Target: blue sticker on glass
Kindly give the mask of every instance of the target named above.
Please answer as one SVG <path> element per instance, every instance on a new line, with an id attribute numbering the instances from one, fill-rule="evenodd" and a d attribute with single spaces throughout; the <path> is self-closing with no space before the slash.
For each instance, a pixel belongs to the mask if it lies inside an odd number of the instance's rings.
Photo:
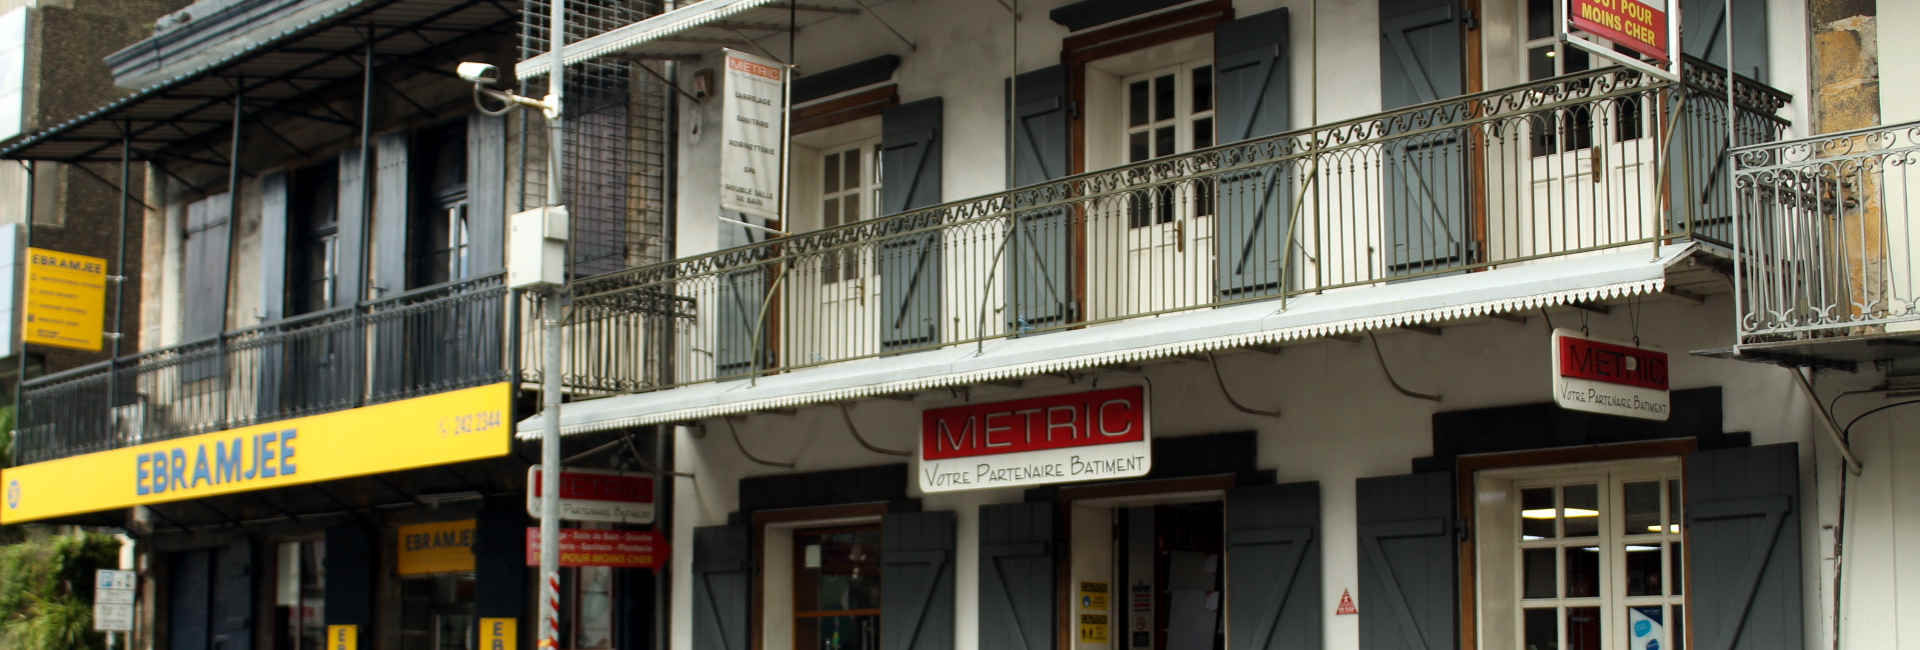
<path id="1" fill-rule="evenodd" d="M 1643 637 L 1648 635 L 1652 631 L 1651 622 L 1644 620 L 1634 621 L 1633 628 L 1635 637 Z"/>

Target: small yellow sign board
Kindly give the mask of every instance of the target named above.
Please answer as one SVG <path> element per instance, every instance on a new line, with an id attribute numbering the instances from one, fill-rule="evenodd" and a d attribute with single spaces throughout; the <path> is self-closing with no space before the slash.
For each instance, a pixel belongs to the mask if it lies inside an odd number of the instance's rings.
<path id="1" fill-rule="evenodd" d="M 398 548 L 397 574 L 405 576 L 474 571 L 475 559 L 472 549 L 476 519 L 453 521 L 403 526 L 398 528 Z"/>
<path id="2" fill-rule="evenodd" d="M 89 351 L 101 351 L 103 341 L 106 276 L 105 259 L 38 248 L 28 248 L 24 294 L 22 341 L 26 343 Z"/>
<path id="3" fill-rule="evenodd" d="M 1094 582 L 1082 581 L 1080 585 L 1080 602 L 1082 610 L 1091 611 L 1107 611 L 1109 607 L 1108 600 L 1109 585 L 1105 582 Z"/>
<path id="4" fill-rule="evenodd" d="M 357 650 L 357 625 L 328 625 L 326 631 L 326 650 Z"/>
<path id="5" fill-rule="evenodd" d="M 515 650 L 517 639 L 517 618 L 480 618 L 480 634 L 481 642 L 478 650 Z"/>
<path id="6" fill-rule="evenodd" d="M 1108 616 L 1104 614 L 1080 614 L 1079 619 L 1079 641 L 1090 643 L 1106 643 L 1108 639 Z"/>

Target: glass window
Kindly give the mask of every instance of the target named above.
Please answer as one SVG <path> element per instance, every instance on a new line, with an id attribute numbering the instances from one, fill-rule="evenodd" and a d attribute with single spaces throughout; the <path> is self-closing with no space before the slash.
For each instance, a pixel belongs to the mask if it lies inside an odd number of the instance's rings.
<path id="1" fill-rule="evenodd" d="M 831 228 L 854 223 L 870 218 L 880 191 L 878 145 L 863 144 L 828 152 L 821 158 L 821 216 L 823 228 Z M 831 284 L 858 278 L 862 270 L 861 255 L 857 250 L 842 250 L 821 255 L 821 282 Z"/>
<path id="2" fill-rule="evenodd" d="M 611 567 L 582 567 L 575 570 L 577 614 L 574 618 L 575 624 L 573 649 L 578 650 L 596 650 L 611 649 L 613 645 L 613 575 Z"/>
<path id="3" fill-rule="evenodd" d="M 274 609 L 276 616 L 274 650 L 319 650 L 324 648 L 324 601 L 325 579 L 324 567 L 325 547 L 323 540 L 282 541 L 276 548 L 275 561 L 276 579 Z"/>
<path id="4" fill-rule="evenodd" d="M 1507 514 L 1519 523 L 1511 561 L 1515 573 L 1510 586 L 1483 583 L 1482 589 L 1515 589 L 1519 599 L 1501 599 L 1516 609 L 1487 611 L 1486 625 L 1509 625 L 1527 648 L 1638 650 L 1677 647 L 1681 627 L 1679 605 L 1683 602 L 1681 529 L 1676 520 L 1679 466 L 1672 464 L 1630 467 L 1634 472 L 1603 471 L 1541 473 L 1548 480 L 1512 485 Z"/>
<path id="5" fill-rule="evenodd" d="M 401 647 L 422 650 L 469 650 L 473 647 L 476 622 L 474 618 L 475 577 L 470 571 L 401 579 L 400 627 Z"/>
<path id="6" fill-rule="evenodd" d="M 794 628 L 796 650 L 876 650 L 879 644 L 881 567 L 880 556 L 880 528 L 874 524 L 865 526 L 797 531 L 794 536 L 795 559 Z"/>
<path id="7" fill-rule="evenodd" d="M 1126 163 L 1138 163 L 1213 146 L 1217 141 L 1215 130 L 1214 70 L 1210 61 L 1191 62 L 1138 75 L 1124 81 L 1126 114 L 1124 134 Z M 1128 196 L 1128 214 L 1129 227 L 1138 228 L 1171 222 L 1181 216 L 1207 216 L 1213 212 L 1214 186 L 1209 182 L 1142 187 Z M 1149 172 L 1135 175 L 1142 180 L 1154 177 Z"/>

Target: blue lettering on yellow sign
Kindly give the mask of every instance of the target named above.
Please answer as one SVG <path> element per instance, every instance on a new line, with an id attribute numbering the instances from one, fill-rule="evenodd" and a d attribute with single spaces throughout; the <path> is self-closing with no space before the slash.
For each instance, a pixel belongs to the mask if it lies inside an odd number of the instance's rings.
<path id="1" fill-rule="evenodd" d="M 295 428 L 224 441 L 213 441 L 211 451 L 205 443 L 143 453 L 135 457 L 135 490 L 137 495 L 143 496 L 214 485 L 295 476 L 298 468 L 294 460 L 298 433 Z"/>

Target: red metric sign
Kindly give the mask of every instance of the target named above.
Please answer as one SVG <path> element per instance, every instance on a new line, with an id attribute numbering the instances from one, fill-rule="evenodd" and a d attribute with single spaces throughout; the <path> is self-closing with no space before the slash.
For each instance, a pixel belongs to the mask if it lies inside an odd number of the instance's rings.
<path id="1" fill-rule="evenodd" d="M 1148 433 L 1144 388 L 1133 386 L 1092 392 L 926 410 L 923 414 L 922 459 L 935 460 L 976 457 L 1142 441 Z"/>

